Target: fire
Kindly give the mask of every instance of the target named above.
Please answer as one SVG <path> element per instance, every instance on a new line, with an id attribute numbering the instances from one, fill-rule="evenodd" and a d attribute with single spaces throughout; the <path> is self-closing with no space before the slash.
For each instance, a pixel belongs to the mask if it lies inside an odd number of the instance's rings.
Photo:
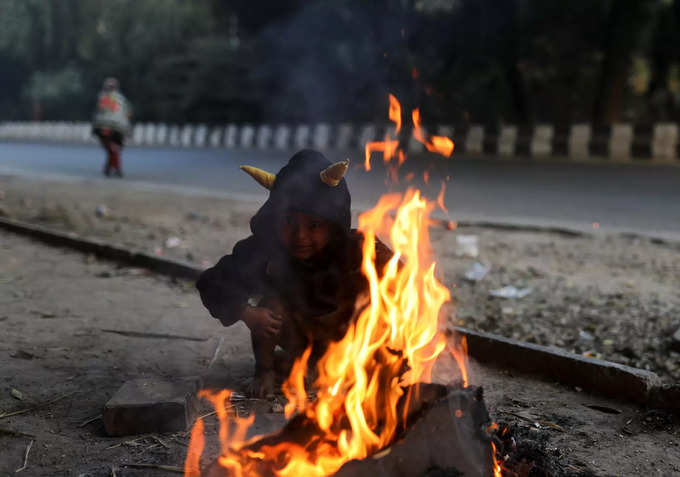
<path id="1" fill-rule="evenodd" d="M 463 387 L 468 387 L 469 383 L 468 376 L 468 357 L 467 340 L 465 336 L 462 336 L 459 345 L 455 348 L 449 346 L 449 350 L 452 356 L 455 360 L 461 373 Z"/>
<path id="2" fill-rule="evenodd" d="M 418 384 L 430 382 L 433 365 L 446 346 L 446 339 L 438 329 L 439 310 L 450 298 L 449 290 L 437 280 L 429 239 L 428 227 L 434 223 L 430 216 L 437 205 L 445 210 L 443 199 L 445 188 L 444 183 L 436 202 L 425 199 L 418 190 L 410 189 L 403 194 L 384 195 L 375 207 L 359 216 L 359 230 L 363 233 L 362 271 L 368 282 L 368 297 L 358 301 L 355 316 L 345 336 L 339 341 L 331 343 L 317 364 L 317 376 L 313 384 L 317 397 L 311 401 L 305 387 L 305 378 L 311 353 L 310 347 L 296 360 L 282 390 L 288 401 L 284 410 L 286 418 L 300 419 L 306 430 L 299 439 L 270 444 L 256 437 L 247 442 L 245 436 L 255 417 L 230 419 L 227 412 L 230 391 L 200 391 L 199 396 L 210 401 L 215 407 L 220 426 L 221 456 L 217 459 L 220 475 L 247 476 L 269 475 L 284 476 L 325 476 L 333 474 L 346 462 L 371 456 L 390 446 L 407 421 L 410 399 L 418 393 Z M 365 169 L 370 170 L 371 152 L 382 151 L 386 164 L 396 155 L 398 164 L 390 167 L 394 180 L 398 167 L 406 160 L 398 140 L 386 137 L 384 141 L 365 144 Z M 203 422 L 199 420 L 192 431 L 185 467 L 185 477 L 200 477 L 200 460 L 205 444 Z M 450 139 L 436 136 L 425 137 L 418 109 L 412 111 L 413 137 L 432 151 L 449 157 L 455 147 Z M 388 237 L 394 255 L 381 271 L 375 265 L 375 246 L 378 235 Z M 455 348 L 450 350 L 461 370 L 463 385 L 468 386 L 466 354 L 468 345 L 463 341 Z M 396 135 L 402 128 L 402 110 L 398 100 L 390 94 L 388 117 L 395 125 Z"/>
<path id="3" fill-rule="evenodd" d="M 437 197 L 437 204 L 441 210 L 445 212 L 446 213 L 448 213 L 448 209 L 446 207 L 444 203 L 444 196 L 446 189 L 446 183 L 442 180 L 440 191 Z"/>
<path id="4" fill-rule="evenodd" d="M 420 192 L 412 189 L 403 194 L 385 195 L 373 209 L 360 215 L 359 228 L 364 236 L 362 269 L 369 282 L 369 302 L 358 314 L 343 339 L 331 344 L 317 365 L 316 400 L 309 401 L 303 384 L 311 348 L 296 361 L 283 389 L 289 401 L 285 410 L 287 418 L 298 412 L 323 433 L 304 444 L 289 442 L 261 446 L 256 453 L 244 448 L 245 431 L 252 420 L 236 420 L 237 432 L 231 433 L 225 404 L 229 399 L 229 391 L 201 391 L 200 395 L 213 403 L 219 419 L 222 454 L 218 461 L 228 475 L 258 475 L 258 465 L 268 461 L 276 476 L 323 476 L 333 474 L 348 460 L 364 458 L 391 444 L 403 419 L 399 414 L 398 404 L 404 395 L 404 386 L 430 381 L 432 366 L 446 346 L 445 337 L 438 330 L 438 317 L 441 306 L 451 298 L 448 289 L 437 280 L 431 255 L 428 232 L 429 215 L 437 204 L 421 197 Z M 203 445 L 202 422 L 194 428 L 184 476 L 197 476 L 198 463 Z M 395 254 L 382 271 L 375 268 L 375 237 L 387 232 Z"/>
<path id="5" fill-rule="evenodd" d="M 370 160 L 372 152 L 383 152 L 384 162 L 387 163 L 393 158 L 399 147 L 399 141 L 390 139 L 386 136 L 385 141 L 368 142 L 365 146 L 365 169 L 370 172 L 371 168 Z M 401 106 L 398 100 L 391 93 L 389 96 L 389 103 L 388 116 L 390 120 L 395 123 L 395 133 L 398 134 L 401 129 Z M 405 158 L 402 151 L 399 151 L 400 164 Z"/>
<path id="6" fill-rule="evenodd" d="M 491 442 L 493 465 L 493 467 L 494 477 L 503 477 L 502 472 L 502 468 L 500 464 L 497 459 L 497 452 L 495 444 Z"/>
<path id="7" fill-rule="evenodd" d="M 450 157 L 454 150 L 454 144 L 452 140 L 446 137 L 440 136 L 433 136 L 428 139 L 425 135 L 421 126 L 420 112 L 417 108 L 412 111 L 412 119 L 414 127 L 413 133 L 413 137 L 418 141 L 425 145 L 425 146 L 430 152 L 434 152 L 442 155 L 446 157 Z"/>
<path id="8" fill-rule="evenodd" d="M 191 436 L 191 441 L 192 445 L 189 450 L 185 462 L 184 473 L 185 477 L 200 477 L 200 458 L 204 448 L 205 443 L 204 432 L 204 427 L 202 419 L 198 418 L 192 429 Z"/>
<path id="9" fill-rule="evenodd" d="M 401 129 L 401 106 L 397 99 L 391 93 L 389 96 L 389 106 L 388 115 L 389 119 L 395 123 L 396 129 L 395 133 L 399 133 Z"/>
<path id="10" fill-rule="evenodd" d="M 393 181 L 396 177 L 396 170 L 402 165 L 405 160 L 405 155 L 404 151 L 400 149 L 400 143 L 398 139 L 392 139 L 387 134 L 383 141 L 368 142 L 365 146 L 365 159 L 364 166 L 366 171 L 371 171 L 371 165 L 370 160 L 373 152 L 382 152 L 384 163 L 389 164 L 393 157 L 398 156 L 397 165 L 390 169 L 389 173 Z M 411 117 L 413 126 L 412 135 L 415 140 L 424 144 L 427 150 L 441 155 L 446 157 L 450 157 L 454 151 L 455 145 L 451 139 L 443 136 L 434 136 L 426 137 L 425 133 L 421 125 L 420 110 L 417 108 L 412 110 Z M 400 104 L 396 97 L 390 94 L 389 101 L 388 117 L 395 125 L 395 134 L 398 135 L 402 126 L 402 109 Z M 429 182 L 426 178 L 424 182 Z"/>

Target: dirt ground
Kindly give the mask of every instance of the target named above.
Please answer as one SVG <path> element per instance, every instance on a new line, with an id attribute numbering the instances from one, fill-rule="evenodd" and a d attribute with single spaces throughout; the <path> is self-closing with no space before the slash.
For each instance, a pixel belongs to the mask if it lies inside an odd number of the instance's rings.
<path id="1" fill-rule="evenodd" d="M 672 335 L 680 326 L 680 244 L 659 242 L 652 239 L 599 233 L 576 237 L 550 233 L 499 230 L 491 228 L 462 227 L 456 230 L 433 229 L 431 236 L 443 282 L 452 289 L 457 310 L 450 321 L 469 328 L 495 333 L 529 342 L 560 347 L 572 351 L 653 371 L 669 382 L 680 382 L 680 343 L 672 347 Z M 200 267 L 210 266 L 231 249 L 235 242 L 248 234 L 248 220 L 262 203 L 213 196 L 188 190 L 166 189 L 117 180 L 38 180 L 12 176 L 0 176 L 0 214 L 25 221 L 102 239 L 135 249 L 190 262 Z M 506 299 L 489 296 L 489 292 L 507 285 L 532 289 L 528 295 L 519 299 Z M 477 236 L 478 257 L 460 256 L 459 236 Z M 464 274 L 476 261 L 491 267 L 488 273 L 479 283 L 465 280 Z"/>
<path id="2" fill-rule="evenodd" d="M 70 251 L 56 248 L 0 231 L 0 311 L 3 338 L 0 343 L 0 476 L 13 475 L 24 463 L 26 447 L 32 442 L 25 469 L 20 475 L 86 477 L 121 476 L 150 476 L 175 475 L 164 470 L 126 468 L 129 463 L 182 466 L 189 434 L 183 433 L 117 438 L 105 437 L 101 420 L 96 419 L 105 403 L 123 382 L 131 378 L 194 376 L 205 374 L 219 338 L 224 336 L 223 354 L 205 378 L 206 382 L 221 383 L 243 392 L 253 366 L 247 330 L 241 324 L 225 329 L 206 314 L 191 283 L 179 282 Z M 548 462 L 561 472 L 547 475 L 597 476 L 672 475 L 680 474 L 680 424 L 668 415 L 590 396 L 569 388 L 472 364 L 471 382 L 484 386 L 487 405 L 495 422 L 511 425 L 519 451 L 508 452 Z M 240 413 L 258 410 L 258 431 L 271 431 L 284 420 L 274 401 L 243 401 Z M 150 339 L 106 333 L 103 329 L 164 333 L 194 337 L 205 341 Z M 460 378 L 451 360 L 443 359 L 435 371 L 435 381 L 448 383 Z M 208 458 L 215 456 L 217 425 L 214 415 L 205 419 L 210 442 Z M 585 406 L 595 404 L 613 409 L 614 414 L 604 413 Z M 2 417 L 26 409 L 33 409 L 25 413 Z"/>

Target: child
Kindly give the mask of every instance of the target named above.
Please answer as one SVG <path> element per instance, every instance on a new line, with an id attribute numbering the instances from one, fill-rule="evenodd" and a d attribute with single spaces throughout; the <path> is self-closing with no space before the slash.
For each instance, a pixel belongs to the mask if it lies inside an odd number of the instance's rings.
<path id="1" fill-rule="evenodd" d="M 213 316 L 228 326 L 241 319 L 250 329 L 256 364 L 254 390 L 259 397 L 271 394 L 275 387 L 274 350 L 278 344 L 294 360 L 312 343 L 314 356 L 322 354 L 328 342 L 342 338 L 354 314 L 357 297 L 367 290 L 368 284 L 361 271 L 362 235 L 351 228 L 350 195 L 344 177 L 349 161 L 332 164 L 320 153 L 312 150 L 303 150 L 294 155 L 276 176 L 256 168 L 241 166 L 244 170 L 270 191 L 269 198 L 250 221 L 252 235 L 236 244 L 231 255 L 226 255 L 213 267 L 203 272 L 196 284 L 203 302 Z M 384 244 L 376 242 L 376 266 L 380 270 L 393 254 Z"/>
<path id="2" fill-rule="evenodd" d="M 98 97 L 96 110 L 93 123 L 93 132 L 99 139 L 107 154 L 107 158 L 103 172 L 108 177 L 112 172 L 122 178 L 121 155 L 124 138 L 129 133 L 132 111 L 129 103 L 119 90 L 118 80 L 114 78 L 107 78 Z"/>

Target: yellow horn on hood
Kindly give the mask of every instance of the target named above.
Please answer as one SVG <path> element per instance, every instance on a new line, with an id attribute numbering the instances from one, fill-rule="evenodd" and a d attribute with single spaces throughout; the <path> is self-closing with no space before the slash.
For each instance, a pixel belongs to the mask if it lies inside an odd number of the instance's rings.
<path id="1" fill-rule="evenodd" d="M 250 166 L 245 166 L 243 165 L 239 168 L 248 174 L 255 179 L 258 183 L 270 191 L 276 179 L 276 175 L 258 168 Z"/>
<path id="2" fill-rule="evenodd" d="M 322 171 L 321 170 L 320 176 L 321 180 L 326 184 L 332 187 L 337 186 L 340 182 L 348 169 L 349 163 L 349 159 L 334 163 Z"/>

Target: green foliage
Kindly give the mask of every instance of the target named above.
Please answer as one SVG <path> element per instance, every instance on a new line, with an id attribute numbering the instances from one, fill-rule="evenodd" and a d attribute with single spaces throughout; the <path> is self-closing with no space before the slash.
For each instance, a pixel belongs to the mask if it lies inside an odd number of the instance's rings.
<path id="1" fill-rule="evenodd" d="M 202 121 L 212 123 L 256 121 L 364 121 L 384 119 L 387 91 L 395 93 L 407 108 L 421 106 L 426 121 L 499 123 L 503 121 L 564 123 L 597 120 L 636 119 L 652 120 L 656 112 L 648 107 L 648 98 L 632 91 L 630 76 L 640 74 L 632 63 L 649 65 L 648 96 L 658 98 L 672 84 L 680 61 L 680 0 L 393 0 L 281 1 L 258 4 L 243 0 L 0 0 L 0 118 L 88 119 L 103 78 L 115 75 L 135 108 L 136 120 L 177 122 Z M 664 111 L 664 117 L 680 114 L 675 105 Z"/>

